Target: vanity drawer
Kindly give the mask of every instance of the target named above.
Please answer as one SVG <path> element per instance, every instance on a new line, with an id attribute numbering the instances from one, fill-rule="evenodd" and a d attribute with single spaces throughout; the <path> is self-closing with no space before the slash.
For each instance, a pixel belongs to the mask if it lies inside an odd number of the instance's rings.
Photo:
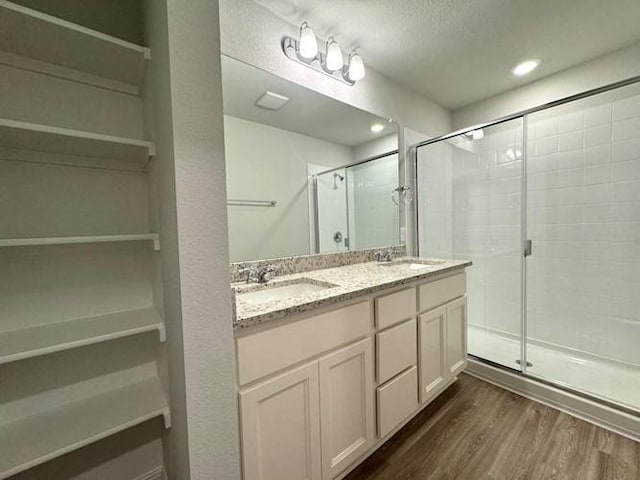
<path id="1" fill-rule="evenodd" d="M 243 385 L 334 348 L 351 342 L 369 334 L 371 330 L 371 309 L 369 300 L 309 317 L 277 327 L 240 337 L 236 339 L 239 384 Z"/>
<path id="2" fill-rule="evenodd" d="M 375 299 L 376 315 L 376 328 L 383 329 L 410 318 L 416 314 L 416 291 L 414 287 L 410 287 L 390 294 L 379 297 Z"/>
<path id="3" fill-rule="evenodd" d="M 464 295 L 466 291 L 466 275 L 461 273 L 442 279 L 423 284 L 419 286 L 419 311 L 424 312 L 432 309 Z"/>
<path id="4" fill-rule="evenodd" d="M 413 319 L 376 334 L 376 344 L 377 378 L 379 383 L 383 383 L 404 370 L 409 367 L 417 364 L 417 327 L 416 320 Z"/>
<path id="5" fill-rule="evenodd" d="M 385 436 L 400 424 L 415 411 L 418 407 L 417 367 L 414 366 L 382 386 L 377 389 L 378 425 L 378 433 L 381 438 Z"/>

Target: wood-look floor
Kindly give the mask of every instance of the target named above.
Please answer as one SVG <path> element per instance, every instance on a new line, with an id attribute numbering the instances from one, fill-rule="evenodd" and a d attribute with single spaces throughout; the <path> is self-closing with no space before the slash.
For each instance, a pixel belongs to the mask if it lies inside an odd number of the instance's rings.
<path id="1" fill-rule="evenodd" d="M 345 480 L 461 479 L 466 480 L 499 479 L 556 480 L 640 480 L 640 444 L 553 409 L 469 376 L 462 373 L 459 380 L 348 476 Z"/>

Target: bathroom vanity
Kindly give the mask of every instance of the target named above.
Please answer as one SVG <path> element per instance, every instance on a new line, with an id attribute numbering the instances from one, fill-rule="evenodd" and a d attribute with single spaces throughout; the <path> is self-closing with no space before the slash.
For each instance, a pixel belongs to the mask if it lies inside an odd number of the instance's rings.
<path id="1" fill-rule="evenodd" d="M 471 262 L 418 259 L 402 259 L 386 263 L 368 262 L 282 276 L 265 285 L 237 284 L 235 329 L 243 473 L 245 480 L 266 479 L 290 480 L 342 478 L 398 430 L 453 382 L 466 365 L 466 268 Z"/>

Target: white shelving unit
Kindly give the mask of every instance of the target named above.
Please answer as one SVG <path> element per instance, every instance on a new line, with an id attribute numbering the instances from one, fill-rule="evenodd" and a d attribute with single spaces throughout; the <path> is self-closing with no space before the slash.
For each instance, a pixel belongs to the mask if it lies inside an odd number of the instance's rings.
<path id="1" fill-rule="evenodd" d="M 40 246 L 49 245 L 80 244 L 89 243 L 104 243 L 119 242 L 142 241 L 153 241 L 155 251 L 160 250 L 159 235 L 154 233 L 148 234 L 134 234 L 112 235 L 86 236 L 60 237 L 42 237 L 24 238 L 0 239 L 0 247 Z"/>
<path id="2" fill-rule="evenodd" d="M 159 379 L 153 376 L 124 387 L 68 403 L 43 412 L 4 424 L 0 424 L 0 437 L 2 441 L 2 455 L 0 455 L 0 479 L 5 479 L 15 474 L 156 417 L 163 416 L 166 428 L 170 427 L 170 413 Z"/>
<path id="3" fill-rule="evenodd" d="M 150 59 L 150 49 L 102 33 L 5 0 L 0 0 L 0 49 L 12 55 L 27 58 L 106 79 L 138 90 L 144 76 L 145 62 Z"/>
<path id="4" fill-rule="evenodd" d="M 161 343 L 166 340 L 165 326 L 154 307 L 149 308 L 127 311 L 68 321 L 43 325 L 0 333 L 0 364 L 11 362 L 102 342 L 124 337 L 157 330 Z"/>
<path id="5" fill-rule="evenodd" d="M 136 162 L 142 166 L 148 162 L 149 158 L 155 155 L 155 147 L 153 143 L 148 141 L 124 138 L 51 126 L 0 118 L 0 145 L 6 147 L 18 150 L 28 150 L 87 157 L 91 157 Z"/>
<path id="6" fill-rule="evenodd" d="M 152 419 L 163 416 L 165 428 L 170 428 L 170 411 L 165 390 L 168 381 L 161 343 L 167 341 L 164 317 L 154 306 L 163 305 L 161 255 L 130 242 L 151 242 L 157 252 L 160 248 L 158 233 L 108 234 L 103 233 L 157 231 L 157 176 L 154 171 L 155 144 L 139 138 L 143 131 L 146 114 L 143 87 L 150 49 L 5 0 L 0 0 L 0 66 L 14 78 L 10 94 L 16 96 L 0 110 L 1 192 L 8 192 L 0 203 L 0 215 L 14 238 L 0 238 L 0 474 L 1 480 Z M 118 248 L 80 248 L 82 244 L 123 242 Z M 46 248 L 53 245 L 72 245 L 67 248 Z"/>

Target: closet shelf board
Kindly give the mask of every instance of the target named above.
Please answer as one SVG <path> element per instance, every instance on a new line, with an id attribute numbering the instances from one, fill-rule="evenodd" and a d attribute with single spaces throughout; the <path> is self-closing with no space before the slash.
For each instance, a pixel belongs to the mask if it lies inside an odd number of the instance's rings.
<path id="1" fill-rule="evenodd" d="M 134 234 L 112 235 L 86 236 L 60 237 L 42 237 L 20 238 L 10 238 L 4 239 L 0 238 L 0 247 L 38 246 L 53 245 L 75 244 L 96 243 L 126 242 L 135 241 L 153 241 L 155 250 L 159 250 L 159 235 L 154 233 L 149 234 Z"/>
<path id="2" fill-rule="evenodd" d="M 25 57 L 137 87 L 141 84 L 144 76 L 145 62 L 150 59 L 150 50 L 145 47 L 129 42 L 5 0 L 0 0 L 0 50 L 11 54 Z"/>
<path id="3" fill-rule="evenodd" d="M 169 408 L 158 377 L 151 377 L 127 386 L 69 403 L 32 415 L 0 425 L 0 438 L 2 438 L 2 455 L 0 455 L 0 479 L 4 479 L 57 457 L 159 416 L 164 416 L 165 427 L 170 427 Z"/>
<path id="4" fill-rule="evenodd" d="M 0 364 L 2 364 L 80 347 L 157 330 L 161 341 L 166 341 L 165 325 L 154 307 L 147 308 L 125 311 L 103 315 L 43 325 L 8 331 L 0 332 Z"/>

